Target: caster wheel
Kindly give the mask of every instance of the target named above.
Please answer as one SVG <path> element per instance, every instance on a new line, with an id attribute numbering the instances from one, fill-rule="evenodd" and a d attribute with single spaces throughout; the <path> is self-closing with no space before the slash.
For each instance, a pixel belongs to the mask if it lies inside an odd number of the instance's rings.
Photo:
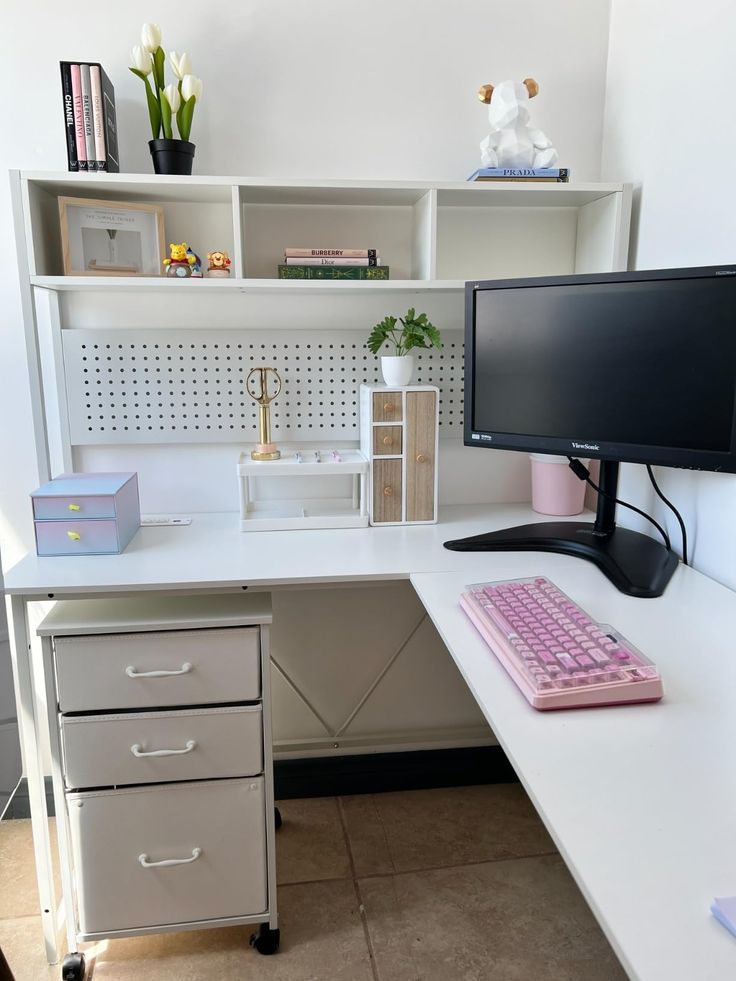
<path id="1" fill-rule="evenodd" d="M 85 973 L 85 957 L 83 953 L 76 952 L 67 954 L 63 961 L 62 968 L 62 981 L 84 981 Z"/>
<path id="2" fill-rule="evenodd" d="M 259 926 L 258 931 L 251 936 L 250 943 L 261 955 L 272 955 L 278 950 L 280 941 L 280 929 L 271 930 L 266 922 Z"/>
<path id="3" fill-rule="evenodd" d="M 278 807 L 274 807 L 275 825 L 275 829 L 277 830 L 281 828 L 283 822 L 280 810 Z"/>

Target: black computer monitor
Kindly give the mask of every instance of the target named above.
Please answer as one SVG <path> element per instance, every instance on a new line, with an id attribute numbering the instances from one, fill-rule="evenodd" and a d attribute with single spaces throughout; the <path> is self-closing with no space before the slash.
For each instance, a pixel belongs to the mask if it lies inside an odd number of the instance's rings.
<path id="1" fill-rule="evenodd" d="M 650 537 L 615 526 L 615 498 L 619 462 L 626 461 L 714 471 L 736 472 L 736 265 L 466 283 L 465 356 L 465 444 L 470 446 L 601 459 L 602 465 L 596 522 L 542 522 L 447 543 L 454 550 L 557 550 L 593 560 L 623 592 L 640 596 L 660 596 L 678 563 L 675 554 Z"/>

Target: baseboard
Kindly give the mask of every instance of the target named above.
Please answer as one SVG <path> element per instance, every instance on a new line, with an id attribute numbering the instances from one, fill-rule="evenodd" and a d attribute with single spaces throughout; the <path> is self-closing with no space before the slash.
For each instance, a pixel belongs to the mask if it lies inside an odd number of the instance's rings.
<path id="1" fill-rule="evenodd" d="M 330 757 L 311 757 L 292 760 L 279 760 L 274 763 L 275 795 L 277 799 L 286 799 L 357 794 L 471 785 L 516 782 L 518 778 L 501 747 L 490 746 Z M 22 778 L 5 814 L 6 819 L 30 818 L 30 808 L 26 778 Z M 51 778 L 46 776 L 45 786 L 49 815 L 55 814 Z"/>
<path id="2" fill-rule="evenodd" d="M 317 757 L 274 761 L 275 798 L 282 799 L 344 795 L 482 784 L 516 782 L 518 778 L 500 746 L 488 746 L 330 757 Z"/>

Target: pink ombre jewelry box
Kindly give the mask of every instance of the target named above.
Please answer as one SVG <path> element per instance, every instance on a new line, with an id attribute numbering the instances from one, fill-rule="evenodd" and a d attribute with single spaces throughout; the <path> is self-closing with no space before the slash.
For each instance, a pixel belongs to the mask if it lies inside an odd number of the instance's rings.
<path id="1" fill-rule="evenodd" d="M 137 473 L 74 473 L 62 475 L 43 485 L 31 494 L 33 508 L 37 554 L 41 556 L 112 554 L 123 552 L 140 526 L 140 512 Z"/>

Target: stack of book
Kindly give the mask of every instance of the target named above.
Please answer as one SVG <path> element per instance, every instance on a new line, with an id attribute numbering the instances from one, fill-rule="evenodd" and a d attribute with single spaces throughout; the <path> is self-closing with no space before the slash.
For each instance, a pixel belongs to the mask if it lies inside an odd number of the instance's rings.
<path id="1" fill-rule="evenodd" d="M 477 170 L 466 179 L 470 181 L 505 181 L 556 182 L 569 182 L 569 176 L 570 172 L 568 168 L 482 168 Z"/>
<path id="2" fill-rule="evenodd" d="M 286 248 L 284 254 L 284 262 L 278 266 L 278 279 L 389 280 L 389 267 L 382 265 L 377 249 Z"/>
<path id="3" fill-rule="evenodd" d="M 99 63 L 82 63 L 60 62 L 65 128 L 69 171 L 110 172 L 119 172 L 118 148 L 114 89 L 108 77 Z"/>

